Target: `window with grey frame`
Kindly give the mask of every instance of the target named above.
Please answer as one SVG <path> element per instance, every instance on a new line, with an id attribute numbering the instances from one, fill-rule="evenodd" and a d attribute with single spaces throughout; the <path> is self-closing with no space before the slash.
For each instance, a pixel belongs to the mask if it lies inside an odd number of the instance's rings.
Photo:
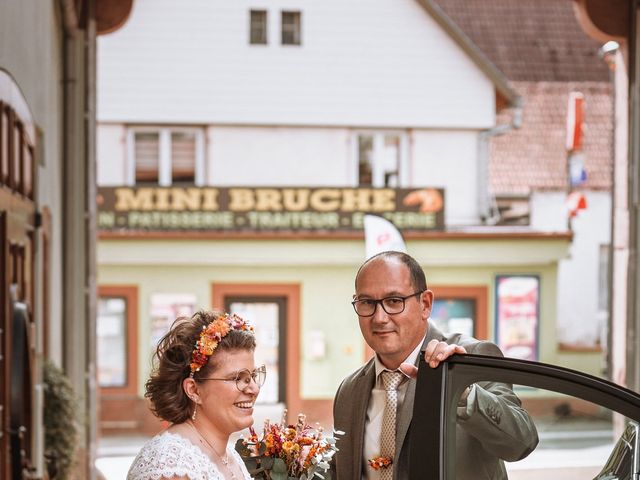
<path id="1" fill-rule="evenodd" d="M 250 36 L 249 41 L 251 45 L 267 45 L 267 10 L 250 10 Z"/>
<path id="2" fill-rule="evenodd" d="M 282 45 L 301 45 L 301 11 L 281 11 L 281 41 Z"/>

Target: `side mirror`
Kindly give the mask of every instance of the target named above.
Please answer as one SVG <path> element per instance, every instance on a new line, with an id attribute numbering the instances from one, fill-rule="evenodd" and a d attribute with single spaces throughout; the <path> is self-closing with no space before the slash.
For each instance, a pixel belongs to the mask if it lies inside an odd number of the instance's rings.
<path id="1" fill-rule="evenodd" d="M 593 480 L 638 480 L 640 477 L 640 445 L 639 424 L 635 422 L 629 423 L 617 442 L 601 472 Z"/>

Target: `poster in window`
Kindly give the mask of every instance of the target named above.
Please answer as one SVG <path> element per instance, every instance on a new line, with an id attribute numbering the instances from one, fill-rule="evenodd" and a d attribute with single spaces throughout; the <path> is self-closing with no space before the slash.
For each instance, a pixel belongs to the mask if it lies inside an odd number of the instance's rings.
<path id="1" fill-rule="evenodd" d="M 162 337 L 166 334 L 173 323 L 179 317 L 190 317 L 196 312 L 196 295 L 192 294 L 156 293 L 151 295 L 150 316 L 150 339 L 152 347 L 155 348 Z"/>
<path id="2" fill-rule="evenodd" d="M 476 336 L 475 327 L 476 309 L 475 300 L 462 298 L 436 298 L 433 302 L 429 323 L 433 323 L 440 331 L 447 333 L 460 333 L 471 336 Z"/>
<path id="3" fill-rule="evenodd" d="M 496 342 L 507 357 L 538 361 L 539 298 L 539 280 L 538 276 L 516 275 L 502 275 L 496 277 Z"/>

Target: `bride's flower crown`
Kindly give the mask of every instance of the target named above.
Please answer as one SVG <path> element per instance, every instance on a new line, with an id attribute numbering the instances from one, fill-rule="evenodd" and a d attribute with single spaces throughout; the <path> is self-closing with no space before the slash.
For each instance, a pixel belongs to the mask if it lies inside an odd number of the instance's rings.
<path id="1" fill-rule="evenodd" d="M 247 331 L 253 332 L 253 327 L 248 324 L 245 320 L 235 314 L 230 315 L 226 313 L 218 317 L 207 325 L 203 327 L 192 354 L 190 365 L 190 377 L 193 378 L 194 374 L 202 368 L 207 362 L 218 346 L 219 342 L 232 330 Z"/>

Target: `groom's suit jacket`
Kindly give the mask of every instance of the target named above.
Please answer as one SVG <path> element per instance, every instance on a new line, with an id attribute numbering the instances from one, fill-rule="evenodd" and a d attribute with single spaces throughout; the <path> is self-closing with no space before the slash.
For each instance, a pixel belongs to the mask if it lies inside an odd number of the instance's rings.
<path id="1" fill-rule="evenodd" d="M 456 480 L 496 480 L 507 479 L 503 460 L 515 461 L 525 457 L 536 447 L 538 440 L 536 428 L 527 412 L 521 408 L 521 402 L 513 391 L 511 385 L 493 382 L 484 382 L 475 385 L 475 398 L 470 402 L 471 414 L 466 418 L 459 416 L 456 427 L 457 449 L 456 464 Z M 375 382 L 374 360 L 372 359 L 344 380 L 336 393 L 334 404 L 334 428 L 345 432 L 339 443 L 339 452 L 335 454 L 334 472 L 336 480 L 361 480 L 363 472 L 363 450 L 366 415 L 371 392 Z M 409 449 L 408 440 L 414 403 L 416 380 L 410 378 L 402 406 L 398 409 L 396 431 L 396 450 L 393 464 L 395 480 L 409 480 Z M 495 344 L 459 334 L 445 335 L 430 324 L 422 350 L 433 339 L 463 346 L 468 353 L 501 356 L 501 352 Z"/>

